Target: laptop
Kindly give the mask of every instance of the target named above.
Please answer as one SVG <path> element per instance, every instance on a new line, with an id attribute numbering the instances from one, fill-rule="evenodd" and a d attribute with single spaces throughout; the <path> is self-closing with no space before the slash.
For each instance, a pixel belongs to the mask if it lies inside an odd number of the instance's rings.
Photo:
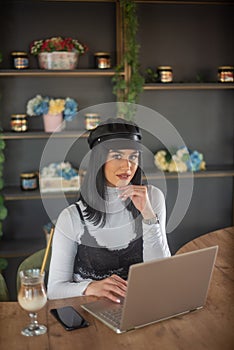
<path id="1" fill-rule="evenodd" d="M 202 308 L 205 304 L 215 261 L 218 249 L 218 246 L 211 247 L 169 257 L 132 265 L 129 270 L 128 283 L 126 297 L 122 299 L 120 305 L 104 298 L 98 299 L 97 301 L 86 303 L 80 306 L 94 316 L 117 333 L 121 333 L 151 324 L 160 321 Z"/>

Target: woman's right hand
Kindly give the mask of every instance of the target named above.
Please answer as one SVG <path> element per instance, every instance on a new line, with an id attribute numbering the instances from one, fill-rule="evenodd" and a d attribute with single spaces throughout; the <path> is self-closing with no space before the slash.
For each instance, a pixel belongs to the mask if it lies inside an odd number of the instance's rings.
<path id="1" fill-rule="evenodd" d="M 84 295 L 89 296 L 105 297 L 115 302 L 120 303 L 120 298 L 118 297 L 125 297 L 127 288 L 127 282 L 123 279 L 117 275 L 113 274 L 113 275 L 100 281 L 94 281 L 89 284 L 84 293 Z"/>

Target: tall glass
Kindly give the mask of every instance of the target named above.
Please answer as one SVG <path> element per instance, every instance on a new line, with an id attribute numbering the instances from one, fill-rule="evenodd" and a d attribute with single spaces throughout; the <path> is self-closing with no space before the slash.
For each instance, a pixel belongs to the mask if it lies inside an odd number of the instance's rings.
<path id="1" fill-rule="evenodd" d="M 44 272 L 42 275 L 40 269 L 29 269 L 31 270 L 21 271 L 20 276 L 21 286 L 18 295 L 18 301 L 20 305 L 24 310 L 29 311 L 30 320 L 30 324 L 25 328 L 20 333 L 26 336 L 35 336 L 43 334 L 47 332 L 46 326 L 38 324 L 37 317 L 37 312 L 44 307 L 47 301 L 47 297 L 45 288 L 44 283 Z"/>

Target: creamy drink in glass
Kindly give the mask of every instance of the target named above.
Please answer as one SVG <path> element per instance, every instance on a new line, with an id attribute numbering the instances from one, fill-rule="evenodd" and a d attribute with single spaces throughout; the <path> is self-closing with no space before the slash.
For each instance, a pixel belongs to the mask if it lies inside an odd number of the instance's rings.
<path id="1" fill-rule="evenodd" d="M 46 333 L 47 329 L 44 325 L 38 324 L 37 317 L 37 312 L 44 307 L 47 301 L 47 297 L 45 288 L 44 283 L 44 272 L 42 275 L 40 269 L 29 269 L 31 270 L 21 271 L 20 276 L 21 286 L 19 290 L 18 297 L 18 301 L 21 307 L 25 310 L 29 312 L 30 319 L 31 321 L 29 325 L 20 332 L 26 336 L 31 336 L 40 335 Z"/>

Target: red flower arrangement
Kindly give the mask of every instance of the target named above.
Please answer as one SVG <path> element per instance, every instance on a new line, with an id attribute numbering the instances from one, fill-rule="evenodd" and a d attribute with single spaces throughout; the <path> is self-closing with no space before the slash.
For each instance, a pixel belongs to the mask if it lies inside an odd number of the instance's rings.
<path id="1" fill-rule="evenodd" d="M 31 43 L 30 48 L 30 53 L 36 56 L 40 53 L 45 52 L 63 51 L 70 52 L 77 52 L 80 54 L 84 54 L 88 49 L 88 48 L 85 44 L 81 44 L 77 39 L 73 39 L 69 37 L 67 38 L 57 37 L 53 37 L 48 39 L 42 40 L 36 40 Z"/>

